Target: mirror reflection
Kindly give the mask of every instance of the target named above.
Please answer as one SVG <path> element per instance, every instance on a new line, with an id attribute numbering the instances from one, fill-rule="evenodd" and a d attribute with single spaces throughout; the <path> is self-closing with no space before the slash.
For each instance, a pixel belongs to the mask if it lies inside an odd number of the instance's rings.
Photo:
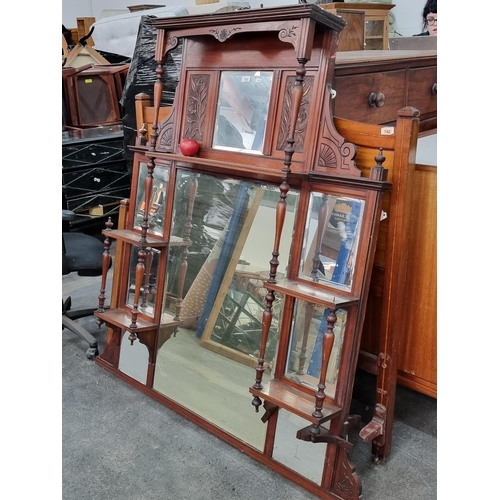
<path id="1" fill-rule="evenodd" d="M 136 286 L 140 286 L 140 293 L 138 305 L 139 311 L 152 317 L 154 316 L 154 311 L 156 292 L 156 288 L 158 277 L 158 264 L 161 251 L 153 248 L 145 248 L 144 274 L 141 284 L 136 283 L 136 269 L 138 261 L 138 255 L 139 249 L 133 245 L 131 252 L 129 275 L 128 282 L 127 305 L 132 309 L 135 299 Z"/>
<path id="2" fill-rule="evenodd" d="M 309 422 L 281 408 L 279 412 L 273 448 L 273 459 L 281 463 L 317 484 L 321 484 L 325 456 L 327 448 L 327 444 L 318 442 L 314 443 L 307 442 L 300 440 L 294 438 L 298 431 L 304 428 Z"/>
<path id="3" fill-rule="evenodd" d="M 222 71 L 221 75 L 217 107 L 213 145 L 214 148 L 249 152 L 262 153 L 263 142 L 269 108 L 269 102 L 273 73 L 269 71 Z"/>
<path id="4" fill-rule="evenodd" d="M 166 294 L 171 300 L 165 300 L 163 313 L 176 314 L 176 304 L 181 304 L 179 315 L 182 322 L 171 334 L 160 335 L 158 346 L 153 388 L 221 428 L 259 449 L 263 449 L 266 427 L 257 415 L 253 424 L 248 424 L 248 414 L 252 412 L 249 387 L 255 379 L 255 368 L 260 347 L 263 302 L 266 292 L 264 284 L 268 277 L 274 242 L 275 209 L 281 195 L 278 186 L 179 170 L 176 177 L 173 224 L 170 238 L 184 238 L 186 223 L 190 228 L 187 260 L 184 268 L 182 252 L 175 254 L 175 247 L 169 248 Z M 280 249 L 280 277 L 285 275 L 290 252 L 299 193 L 291 190 L 287 198 L 288 206 Z M 279 313 L 281 298 L 277 296 L 267 351 L 265 380 L 269 378 L 274 365 L 279 328 Z M 189 217 L 190 197 L 195 190 L 195 199 Z M 196 190 L 192 188 L 196 177 Z"/>
<path id="5" fill-rule="evenodd" d="M 323 336 L 326 331 L 327 323 L 326 318 L 330 309 L 308 302 L 296 300 L 285 374 L 287 378 L 314 391 L 318 389 L 322 359 Z M 333 398 L 335 394 L 347 316 L 347 310 L 340 308 L 335 311 L 336 319 L 333 331 L 334 335 L 334 342 L 328 365 L 325 382 L 326 384 L 325 393 Z"/>
<path id="6" fill-rule="evenodd" d="M 126 330 L 122 330 L 122 336 L 120 348 L 120 353 L 118 366 L 120 371 L 128 375 L 143 384 L 146 384 L 149 355 L 147 347 L 139 341 L 135 341 L 132 345 L 128 339 L 130 333 Z"/>
<path id="7" fill-rule="evenodd" d="M 318 192 L 312 192 L 310 200 L 306 224 L 306 230 L 301 260 L 301 268 L 299 274 L 301 278 L 328 285 L 341 290 L 351 291 L 352 282 L 355 266 L 364 205 L 364 200 L 323 194 Z"/>
<path id="8" fill-rule="evenodd" d="M 159 165 L 154 168 L 152 193 L 150 199 L 150 204 L 148 212 L 149 216 L 148 222 L 149 226 L 148 233 L 159 236 L 163 236 L 164 228 L 164 222 L 166 203 L 165 205 L 169 176 L 169 168 Z M 140 230 L 144 217 L 145 205 L 144 182 L 147 175 L 147 162 L 140 162 L 139 167 L 139 178 L 137 190 L 134 219 L 134 228 Z"/>

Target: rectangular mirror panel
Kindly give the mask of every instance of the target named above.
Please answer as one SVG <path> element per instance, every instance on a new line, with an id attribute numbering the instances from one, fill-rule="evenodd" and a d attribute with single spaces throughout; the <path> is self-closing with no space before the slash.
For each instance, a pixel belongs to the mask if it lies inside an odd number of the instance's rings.
<path id="1" fill-rule="evenodd" d="M 275 436 L 273 451 L 273 459 L 279 462 L 317 484 L 321 484 L 326 451 L 327 447 L 326 443 L 315 443 L 302 441 L 295 438 L 298 431 L 308 425 L 309 422 L 281 408 L 279 412 Z"/>
<path id="2" fill-rule="evenodd" d="M 285 375 L 289 379 L 317 392 L 322 359 L 323 336 L 326 331 L 326 318 L 330 309 L 300 300 L 296 300 L 293 318 Z M 325 393 L 334 399 L 347 317 L 347 311 L 340 308 L 336 312 L 336 320 L 333 331 L 334 335 L 334 342 L 328 365 L 325 382 L 326 386 Z"/>
<path id="3" fill-rule="evenodd" d="M 269 103 L 273 72 L 268 71 L 221 71 L 213 144 L 213 148 L 258 153 L 262 153 L 263 143 L 269 109 Z"/>
<path id="4" fill-rule="evenodd" d="M 126 305 L 132 308 L 134 303 L 136 287 L 140 286 L 140 296 L 138 304 L 139 311 L 149 316 L 153 317 L 155 312 L 156 288 L 158 277 L 158 267 L 161 251 L 157 249 L 147 248 L 144 263 L 144 275 L 141 283 L 136 283 L 136 275 L 139 249 L 132 245 L 131 252 Z"/>
<path id="5" fill-rule="evenodd" d="M 163 236 L 164 230 L 164 221 L 166 205 L 166 196 L 168 188 L 170 169 L 159 165 L 155 167 L 153 174 L 153 187 L 150 202 L 148 223 L 149 225 L 148 233 L 158 236 Z M 147 174 L 147 162 L 139 162 L 139 174 L 133 228 L 140 230 L 144 217 L 145 203 L 144 184 Z"/>
<path id="6" fill-rule="evenodd" d="M 249 420 L 247 415 L 253 411 L 249 389 L 255 379 L 255 372 L 261 339 L 262 320 L 266 291 L 264 283 L 268 278 L 274 240 L 275 209 L 281 195 L 278 186 L 179 170 L 177 174 L 171 234 L 168 238 L 184 239 L 186 224 L 189 228 L 189 244 L 177 248 L 169 246 L 167 285 L 163 311 L 175 316 L 177 301 L 181 298 L 180 317 L 182 323 L 174 334 L 160 334 L 153 388 L 221 428 L 258 449 L 263 450 L 266 428 L 259 418 Z M 299 195 L 292 190 L 289 194 L 285 225 L 280 247 L 280 278 L 286 274 Z M 277 297 L 266 357 L 266 372 L 263 379 L 268 380 L 274 367 L 278 337 L 278 320 L 281 297 Z M 196 191 L 191 217 L 189 217 L 189 198 Z M 185 248 L 189 254 L 185 260 Z"/>
<path id="7" fill-rule="evenodd" d="M 323 194 L 318 192 L 312 192 L 307 216 L 299 276 L 304 279 L 323 284 L 344 291 L 351 291 L 352 281 L 355 270 L 356 258 L 364 206 L 364 200 Z"/>

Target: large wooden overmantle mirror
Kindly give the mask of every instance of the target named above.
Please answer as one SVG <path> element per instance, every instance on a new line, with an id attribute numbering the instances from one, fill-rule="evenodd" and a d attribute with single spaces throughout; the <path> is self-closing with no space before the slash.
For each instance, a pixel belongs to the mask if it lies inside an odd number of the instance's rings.
<path id="1" fill-rule="evenodd" d="M 114 307 L 104 311 L 102 292 L 96 316 L 110 328 L 105 349 L 97 362 L 160 401 L 324 498 L 359 500 L 362 488 L 347 455 L 352 446 L 347 435 L 353 421 L 349 407 L 366 299 L 366 291 L 380 217 L 381 196 L 388 187 L 381 164 L 374 165 L 365 179 L 354 163 L 355 148 L 336 132 L 331 115 L 331 87 L 336 46 L 344 21 L 314 5 L 295 6 L 153 20 L 157 30 L 154 114 L 149 140 L 140 140 L 134 147 L 134 181 L 126 229 L 104 230 L 108 251 L 110 238 L 119 239 L 121 255 L 116 259 Z M 181 38 L 183 51 L 179 83 L 170 113 L 160 118 L 163 75 L 169 51 L 175 49 Z M 195 156 L 184 156 L 180 145 L 185 139 L 197 141 L 200 147 Z"/>

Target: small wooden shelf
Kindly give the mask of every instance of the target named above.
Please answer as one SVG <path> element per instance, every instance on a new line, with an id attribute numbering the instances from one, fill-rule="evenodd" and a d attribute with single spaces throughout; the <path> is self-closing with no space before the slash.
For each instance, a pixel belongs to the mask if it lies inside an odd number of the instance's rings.
<path id="1" fill-rule="evenodd" d="M 139 332 L 153 329 L 156 327 L 160 326 L 160 328 L 175 327 L 181 325 L 183 321 L 174 319 L 174 315 L 166 312 L 162 313 L 161 321 L 159 325 L 153 321 L 140 317 L 137 318 L 137 328 L 130 328 L 130 324 L 132 320 L 131 313 L 126 310 L 118 308 L 113 309 L 109 309 L 101 313 L 96 311 L 94 314 L 106 323 L 130 331 Z"/>
<path id="2" fill-rule="evenodd" d="M 322 408 L 323 418 L 317 418 L 312 415 L 315 409 L 315 402 L 313 397 L 295 388 L 277 380 L 272 380 L 264 384 L 262 390 L 258 390 L 252 387 L 249 389 L 250 393 L 292 413 L 308 421 L 317 426 L 323 423 L 331 420 L 340 414 L 342 410 L 338 407 L 325 401 Z"/>
<path id="3" fill-rule="evenodd" d="M 360 301 L 357 298 L 341 295 L 337 291 L 333 292 L 318 289 L 317 286 L 313 286 L 306 283 L 288 279 L 284 279 L 276 283 L 265 282 L 264 286 L 269 289 L 309 302 L 314 302 L 315 304 L 330 308 L 334 305 L 336 307 L 341 305 L 345 307 L 356 304 Z"/>
<path id="4" fill-rule="evenodd" d="M 146 242 L 140 242 L 141 234 L 130 230 L 103 230 L 102 234 L 111 238 L 129 243 L 143 248 L 150 247 L 156 248 L 170 246 L 188 246 L 191 242 L 180 237 L 175 236 L 171 236 L 169 240 L 167 241 L 155 237 L 148 234 Z"/>
<path id="5" fill-rule="evenodd" d="M 237 164 L 232 161 L 227 161 L 222 159 L 202 156 L 200 155 L 211 155 L 215 153 L 223 155 L 229 152 L 221 150 L 200 149 L 197 156 L 190 156 L 158 150 L 159 151 L 147 151 L 147 155 L 162 160 L 175 161 L 177 165 L 190 167 L 197 166 L 202 166 L 209 167 L 214 171 L 220 170 L 222 172 L 228 171 L 246 173 L 248 172 L 248 166 L 251 165 L 253 170 L 267 176 L 271 175 L 278 176 L 282 176 L 283 162 L 268 158 L 268 165 L 264 167 L 257 165 L 255 160 L 259 156 L 243 151 L 239 152 L 241 160 L 240 164 Z M 295 172 L 303 171 L 303 167 L 299 167 L 299 162 L 294 160 Z M 144 151 L 143 149 L 135 148 L 135 150 Z"/>
<path id="6" fill-rule="evenodd" d="M 137 328 L 130 328 L 130 326 L 132 319 L 130 312 L 119 308 L 114 309 L 110 309 L 103 312 L 94 312 L 95 315 L 106 323 L 130 331 L 139 332 L 153 329 L 158 324 L 150 320 L 140 317 L 137 318 Z"/>
<path id="7" fill-rule="evenodd" d="M 143 248 L 150 247 L 165 247 L 169 245 L 169 242 L 149 235 L 147 237 L 147 242 L 140 242 L 141 234 L 130 230 L 121 229 L 115 230 L 106 230 L 101 231 L 103 235 L 111 238 L 129 243 L 133 245 L 138 246 Z"/>
<path id="8" fill-rule="evenodd" d="M 176 320 L 174 319 L 174 315 L 168 312 L 163 312 L 163 313 L 160 320 L 160 328 L 163 328 L 179 326 L 184 322 L 181 320 Z"/>

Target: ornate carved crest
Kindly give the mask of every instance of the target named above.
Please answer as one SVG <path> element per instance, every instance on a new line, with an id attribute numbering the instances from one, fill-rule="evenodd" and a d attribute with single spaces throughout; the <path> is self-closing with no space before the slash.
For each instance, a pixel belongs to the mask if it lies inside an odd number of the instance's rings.
<path id="1" fill-rule="evenodd" d="M 241 30 L 240 26 L 230 29 L 223 28 L 221 29 L 210 29 L 209 32 L 212 33 L 215 38 L 221 42 L 225 41 L 237 31 Z"/>

